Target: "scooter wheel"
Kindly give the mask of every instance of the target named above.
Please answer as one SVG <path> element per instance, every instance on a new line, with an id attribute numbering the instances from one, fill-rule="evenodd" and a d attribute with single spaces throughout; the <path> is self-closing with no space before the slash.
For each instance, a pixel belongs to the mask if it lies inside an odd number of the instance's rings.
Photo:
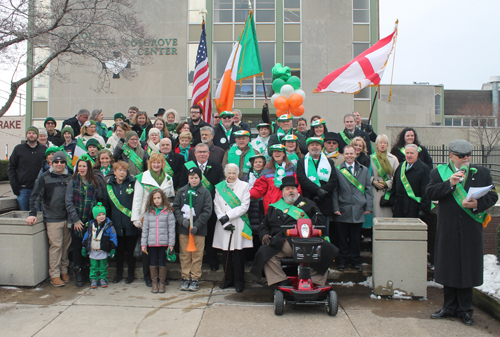
<path id="1" fill-rule="evenodd" d="M 284 311 L 284 297 L 283 292 L 277 289 L 276 289 L 274 293 L 274 311 L 275 315 L 282 315 Z"/>
<path id="2" fill-rule="evenodd" d="M 336 316 L 338 312 L 338 299 L 336 291 L 330 290 L 327 296 L 327 311 L 328 315 L 332 316 Z"/>

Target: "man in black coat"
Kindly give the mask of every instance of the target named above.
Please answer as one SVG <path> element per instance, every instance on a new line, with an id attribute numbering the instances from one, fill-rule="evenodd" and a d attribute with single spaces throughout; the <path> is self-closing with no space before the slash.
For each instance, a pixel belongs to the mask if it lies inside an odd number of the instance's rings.
<path id="1" fill-rule="evenodd" d="M 293 130 L 292 125 L 293 127 L 293 118 L 290 114 L 285 114 L 277 118 L 278 129 L 275 134 L 271 135 L 268 142 L 268 150 L 272 145 L 281 144 L 282 137 L 289 135 L 294 135 L 298 137 L 297 143 L 302 153 L 305 154 L 308 152 L 306 142 L 304 137 L 298 132 Z"/>
<path id="2" fill-rule="evenodd" d="M 47 131 L 47 137 L 48 141 L 52 142 L 55 146 L 60 146 L 64 143 L 64 139 L 62 137 L 61 131 L 60 131 L 56 129 L 57 123 L 53 117 L 47 117 L 44 122 L 44 127 Z"/>
<path id="3" fill-rule="evenodd" d="M 201 137 L 201 142 L 209 146 L 209 160 L 221 164 L 223 160 L 225 153 L 223 149 L 219 147 L 214 145 L 213 141 L 215 133 L 214 129 L 210 126 L 203 126 L 200 131 Z M 194 146 L 190 153 L 187 161 L 195 160 L 195 151 Z"/>
<path id="4" fill-rule="evenodd" d="M 377 135 L 374 131 L 372 125 L 368 124 L 362 123 L 362 119 L 361 115 L 358 111 L 354 111 L 353 114 L 356 118 L 356 127 L 362 131 L 363 131 L 368 134 L 371 141 L 371 142 L 375 142 L 377 137 Z"/>
<path id="5" fill-rule="evenodd" d="M 422 161 L 418 159 L 418 147 L 413 144 L 409 144 L 405 147 L 406 155 L 406 161 L 400 164 L 394 175 L 394 180 L 391 194 L 395 195 L 393 209 L 393 216 L 400 218 L 423 218 L 430 212 L 431 202 L 427 197 L 425 192 L 429 181 L 429 168 Z M 401 170 L 404 170 L 404 175 L 407 179 L 408 185 L 401 179 Z"/>
<path id="6" fill-rule="evenodd" d="M 80 109 L 78 113 L 75 116 L 64 121 L 62 127 L 63 128 L 67 125 L 72 127 L 74 132 L 74 137 L 76 137 L 81 134 L 80 133 L 81 128 L 85 122 L 89 119 L 90 113 L 87 109 Z"/>
<path id="7" fill-rule="evenodd" d="M 251 132 L 251 128 L 250 125 L 242 120 L 242 114 L 240 110 L 238 109 L 233 109 L 232 111 L 234 115 L 234 121 L 235 125 L 239 127 L 243 130 L 245 130 Z"/>
<path id="8" fill-rule="evenodd" d="M 201 142 L 201 140 L 200 129 L 205 126 L 209 126 L 211 125 L 202 120 L 203 111 L 201 106 L 197 105 L 193 105 L 190 109 L 190 115 L 191 119 L 188 122 L 193 139 L 192 140 L 192 146 L 196 146 L 197 144 Z"/>
<path id="9" fill-rule="evenodd" d="M 370 137 L 367 133 L 363 131 L 356 127 L 356 117 L 351 113 L 349 113 L 344 116 L 344 123 L 345 129 L 340 132 L 339 133 L 341 137 L 339 145 L 339 149 L 343 154 L 344 147 L 350 144 L 352 139 L 355 137 L 362 137 L 365 141 L 367 148 L 369 156 L 372 152 Z"/>
<path id="10" fill-rule="evenodd" d="M 230 111 L 224 111 L 220 113 L 220 119 L 223 124 L 215 125 L 214 129 L 215 133 L 213 141 L 214 145 L 218 146 L 224 150 L 224 152 L 228 150 L 235 142 L 234 132 L 241 130 L 241 128 L 235 125 L 233 121 L 234 114 Z"/>
<path id="11" fill-rule="evenodd" d="M 206 144 L 200 143 L 195 148 L 195 160 L 185 163 L 181 174 L 180 187 L 185 186 L 188 182 L 188 171 L 193 165 L 200 168 L 203 177 L 201 184 L 211 192 L 212 202 L 215 196 L 215 185 L 225 179 L 222 166 L 218 163 L 209 160 L 209 149 Z M 212 271 L 215 271 L 219 269 L 219 263 L 216 250 L 212 248 L 215 226 L 217 218 L 213 209 L 211 216 L 208 222 L 207 233 L 205 240 L 205 247 L 206 255 Z M 205 178 L 209 183 L 207 187 L 203 178 Z"/>
<path id="12" fill-rule="evenodd" d="M 473 287 L 483 284 L 483 224 L 487 224 L 489 217 L 484 211 L 495 205 L 498 199 L 498 195 L 495 190 L 490 172 L 487 168 L 470 164 L 470 156 L 473 148 L 472 144 L 464 140 L 454 140 L 449 145 L 451 163 L 440 165 L 431 171 L 426 193 L 429 199 L 439 201 L 435 253 L 435 280 L 444 286 L 444 301 L 442 309 L 435 313 L 431 314 L 431 318 L 437 319 L 451 317 L 460 317 L 465 325 L 473 325 L 472 313 Z M 477 199 L 466 200 L 465 196 L 471 187 L 486 187 L 493 186 L 487 194 Z"/>
<path id="13" fill-rule="evenodd" d="M 276 203 L 270 205 L 267 213 L 260 227 L 259 235 L 262 241 L 262 245 L 257 252 L 251 272 L 260 278 L 264 269 L 268 285 L 279 284 L 285 286 L 290 286 L 291 284 L 281 267 L 280 263 L 283 258 L 293 256 L 292 248 L 286 239 L 286 230 L 281 226 L 292 226 L 296 224 L 299 215 L 298 212 L 303 211 L 312 221 L 314 226 L 316 226 L 324 224 L 324 218 L 316 204 L 312 201 L 298 194 L 298 185 L 295 181 L 295 177 L 284 177 L 280 188 L 283 194 L 283 198 Z M 326 284 L 328 269 L 331 263 L 338 253 L 338 249 L 329 242 L 324 241 L 321 248 L 321 262 L 311 264 L 312 269 L 311 273 L 313 283 L 320 285 Z"/>
<path id="14" fill-rule="evenodd" d="M 163 138 L 160 142 L 160 152 L 165 155 L 165 159 L 168 165 L 173 172 L 173 185 L 176 192 L 180 187 L 185 186 L 180 184 L 181 178 L 182 173 L 185 161 L 183 156 L 174 152 L 172 149 L 172 141 L 168 138 Z M 166 171 L 169 171 L 168 167 Z"/>
<path id="15" fill-rule="evenodd" d="M 337 177 L 334 162 L 326 157 L 322 152 L 322 148 L 323 140 L 318 137 L 312 137 L 306 140 L 309 153 L 303 158 L 299 160 L 297 166 L 297 177 L 303 193 L 304 197 L 311 199 L 317 204 L 322 214 L 325 215 L 326 220 L 325 224 L 326 228 L 325 234 L 329 236 L 329 226 L 330 218 L 333 214 L 332 199 L 334 187 L 337 187 Z"/>

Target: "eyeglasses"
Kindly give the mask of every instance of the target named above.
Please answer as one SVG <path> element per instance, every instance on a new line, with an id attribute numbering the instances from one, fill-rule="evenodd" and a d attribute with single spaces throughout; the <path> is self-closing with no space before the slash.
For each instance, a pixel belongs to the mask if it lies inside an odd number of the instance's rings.
<path id="1" fill-rule="evenodd" d="M 220 118 L 225 119 L 229 119 L 233 117 L 228 116 L 224 116 Z"/>
<path id="2" fill-rule="evenodd" d="M 198 111 L 190 111 L 191 114 L 197 113 L 198 114 L 202 113 Z"/>
<path id="3" fill-rule="evenodd" d="M 53 164 L 65 164 L 65 161 L 61 160 L 57 160 L 53 161 Z"/>
<path id="4" fill-rule="evenodd" d="M 471 156 L 471 153 L 463 154 L 455 154 L 454 152 L 454 155 L 461 159 L 465 158 L 466 156 L 469 157 Z"/>
<path id="5" fill-rule="evenodd" d="M 218 116 L 214 116 L 214 119 L 220 119 L 220 117 Z"/>

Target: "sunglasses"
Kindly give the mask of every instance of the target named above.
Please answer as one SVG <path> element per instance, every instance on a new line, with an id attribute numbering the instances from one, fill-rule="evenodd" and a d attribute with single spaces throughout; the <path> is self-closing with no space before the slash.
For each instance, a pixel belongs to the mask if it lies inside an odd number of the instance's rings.
<path id="1" fill-rule="evenodd" d="M 66 162 L 62 160 L 61 160 L 56 160 L 52 162 L 55 164 L 62 164 Z"/>
<path id="2" fill-rule="evenodd" d="M 46 122 L 46 125 L 55 125 L 55 123 L 53 122 Z"/>
<path id="3" fill-rule="evenodd" d="M 218 116 L 214 116 L 214 119 L 220 119 L 220 117 Z"/>
<path id="4" fill-rule="evenodd" d="M 224 116 L 220 118 L 225 119 L 229 119 L 233 117 L 228 116 Z"/>
<path id="5" fill-rule="evenodd" d="M 461 159 L 465 158 L 466 156 L 469 157 L 471 156 L 471 153 L 463 154 L 455 154 L 454 152 L 454 155 Z"/>

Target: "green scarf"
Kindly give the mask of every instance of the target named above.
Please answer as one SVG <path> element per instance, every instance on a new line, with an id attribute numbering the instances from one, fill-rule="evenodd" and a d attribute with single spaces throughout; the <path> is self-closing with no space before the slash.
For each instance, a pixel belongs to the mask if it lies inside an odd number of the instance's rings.
<path id="1" fill-rule="evenodd" d="M 158 215 L 160 214 L 163 209 L 164 208 L 160 208 L 156 207 L 154 209 L 155 214 Z"/>
<path id="2" fill-rule="evenodd" d="M 153 170 L 151 170 L 153 169 L 149 170 L 152 177 L 158 184 L 160 187 L 166 177 L 165 173 L 162 169 L 159 175 Z"/>
<path id="3" fill-rule="evenodd" d="M 275 187 L 280 188 L 280 187 L 282 183 L 282 179 L 286 176 L 286 172 L 285 168 L 275 163 L 275 174 L 274 183 Z M 284 160 L 283 164 L 286 163 Z"/>
<path id="4" fill-rule="evenodd" d="M 291 154 L 290 155 L 287 151 L 286 154 L 290 162 L 292 162 L 294 165 L 295 166 L 297 165 L 299 158 L 296 152 L 295 152 Z"/>
<path id="5" fill-rule="evenodd" d="M 291 127 L 289 131 L 285 133 L 285 132 L 281 127 L 277 130 L 276 134 L 277 134 L 278 141 L 281 142 L 281 137 L 291 134 L 292 134 L 292 129 Z"/>
<path id="6" fill-rule="evenodd" d="M 73 201 L 80 220 L 84 225 L 92 218 L 92 209 L 97 203 L 97 192 L 94 186 L 89 182 L 81 178 L 80 173 L 73 179 Z M 80 237 L 83 237 L 84 231 L 78 232 Z"/>
<path id="7" fill-rule="evenodd" d="M 230 148 L 228 152 L 228 163 L 232 163 L 238 165 L 240 168 L 240 164 L 242 152 L 238 147 L 237 144 L 233 144 Z M 248 148 L 249 148 L 245 155 L 243 168 L 242 170 L 244 174 L 248 173 L 251 167 L 251 164 L 250 159 L 255 153 L 251 144 L 249 142 L 248 144 Z"/>
<path id="8" fill-rule="evenodd" d="M 201 182 L 199 185 L 195 187 L 191 187 L 191 186 L 188 182 L 189 187 L 185 197 L 184 204 L 189 205 L 194 208 L 194 206 L 196 203 L 196 197 L 198 188 L 201 186 Z"/>
<path id="9" fill-rule="evenodd" d="M 375 150 L 377 158 L 382 168 L 387 175 L 390 175 L 392 172 L 392 168 L 390 163 L 388 159 L 387 158 L 387 150 L 384 152 L 383 153 L 378 150 L 378 148 L 375 149 Z"/>
<path id="10" fill-rule="evenodd" d="M 232 130 L 232 125 L 231 128 L 228 130 L 227 131 L 223 124 L 221 120 L 220 125 L 221 127 L 224 131 L 227 139 L 229 142 Z"/>
<path id="11" fill-rule="evenodd" d="M 176 129 L 178 125 L 178 123 L 168 124 L 167 122 L 167 129 L 170 133 L 175 132 Z"/>
<path id="12" fill-rule="evenodd" d="M 105 176 L 110 172 L 110 168 L 112 167 L 108 166 L 108 168 L 104 168 L 102 165 L 100 170 L 103 174 Z"/>

